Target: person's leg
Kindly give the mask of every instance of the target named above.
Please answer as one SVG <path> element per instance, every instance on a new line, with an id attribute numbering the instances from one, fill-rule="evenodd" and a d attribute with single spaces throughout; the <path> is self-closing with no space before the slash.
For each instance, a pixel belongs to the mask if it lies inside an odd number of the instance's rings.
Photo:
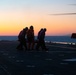
<path id="1" fill-rule="evenodd" d="M 30 50 L 31 44 L 32 43 L 28 42 L 28 50 Z"/>
<path id="2" fill-rule="evenodd" d="M 38 41 L 37 50 L 39 50 L 39 48 L 40 48 L 42 44 L 41 40 Z"/>
<path id="3" fill-rule="evenodd" d="M 18 41 L 20 42 L 16 49 L 21 50 L 23 50 L 23 47 L 22 40 Z"/>
<path id="4" fill-rule="evenodd" d="M 48 50 L 46 47 L 44 39 L 43 42 L 43 50 L 47 50 L 46 51 Z"/>
<path id="5" fill-rule="evenodd" d="M 34 49 L 35 42 L 34 44 L 34 42 L 30 45 L 32 45 L 31 48 L 33 51 Z"/>
<path id="6" fill-rule="evenodd" d="M 27 41 L 27 49 L 30 50 L 31 43 L 30 42 L 30 38 L 28 36 Z"/>
<path id="7" fill-rule="evenodd" d="M 45 50 L 46 49 L 45 42 L 44 40 L 41 40 L 41 46 L 42 50 Z"/>
<path id="8" fill-rule="evenodd" d="M 23 40 L 23 45 L 27 51 L 27 48 L 26 39 Z"/>

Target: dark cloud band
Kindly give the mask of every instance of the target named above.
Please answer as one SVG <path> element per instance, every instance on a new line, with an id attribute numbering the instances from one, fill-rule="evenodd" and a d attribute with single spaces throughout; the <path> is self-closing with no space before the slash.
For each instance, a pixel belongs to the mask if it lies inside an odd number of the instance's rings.
<path id="1" fill-rule="evenodd" d="M 76 15 L 76 13 L 60 13 L 58 14 L 48 14 L 51 15 Z"/>

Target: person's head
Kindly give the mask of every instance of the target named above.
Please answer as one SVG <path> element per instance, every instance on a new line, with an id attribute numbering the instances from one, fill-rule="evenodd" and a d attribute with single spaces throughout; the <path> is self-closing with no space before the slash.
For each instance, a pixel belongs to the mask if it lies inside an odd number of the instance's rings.
<path id="1" fill-rule="evenodd" d="M 28 29 L 28 27 L 26 27 L 22 30 L 27 31 Z"/>
<path id="2" fill-rule="evenodd" d="M 45 33 L 47 29 L 45 27 L 44 29 Z"/>
<path id="3" fill-rule="evenodd" d="M 42 27 L 40 31 L 44 30 L 43 29 Z"/>
<path id="4" fill-rule="evenodd" d="M 32 25 L 31 24 L 30 29 L 34 30 L 32 29 L 34 29 Z"/>

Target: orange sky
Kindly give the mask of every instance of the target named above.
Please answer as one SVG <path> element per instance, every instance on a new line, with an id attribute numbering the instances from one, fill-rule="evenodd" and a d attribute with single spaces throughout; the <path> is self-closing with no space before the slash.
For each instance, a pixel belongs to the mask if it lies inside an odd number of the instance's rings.
<path id="1" fill-rule="evenodd" d="M 34 27 L 35 35 L 37 35 L 38 31 L 42 28 L 47 28 L 46 36 L 47 35 L 66 35 L 70 34 L 74 32 L 76 32 L 76 15 L 63 15 L 64 13 L 71 12 L 75 12 L 76 10 L 73 10 L 76 8 L 68 5 L 67 6 L 68 2 L 68 0 L 66 4 L 65 2 L 59 5 L 59 2 L 56 3 L 58 4 L 53 5 L 55 4 L 50 5 L 49 2 L 51 3 L 55 3 L 48 0 L 44 0 L 43 4 L 38 4 L 42 2 L 39 0 L 37 4 L 37 1 L 35 4 L 30 2 L 32 1 L 30 0 L 31 1 L 27 1 L 27 0 L 23 2 L 24 1 L 19 0 L 19 1 L 20 2 L 16 4 L 16 2 L 13 3 L 10 1 L 11 4 L 7 4 L 10 2 L 7 0 L 8 1 L 7 3 L 1 2 L 6 5 L 3 6 L 2 4 L 3 8 L 2 9 L 0 4 L 0 10 L 1 8 L 0 13 L 0 35 L 18 35 L 18 34 L 23 28 L 27 26 L 28 28 L 31 25 L 35 26 Z M 53 14 L 57 14 L 58 12 L 58 15 L 51 15 Z M 60 14 L 59 16 L 59 13 L 63 13 L 62 15 Z M 64 9 L 59 8 L 61 7 Z M 17 2 L 18 2 L 18 0 L 16 0 Z M 32 3 L 31 4 L 31 5 L 28 4 Z M 36 0 L 31 0 L 34 1 Z M 21 1 L 21 5 L 20 3 Z M 25 4 L 26 2 L 26 6 Z"/>

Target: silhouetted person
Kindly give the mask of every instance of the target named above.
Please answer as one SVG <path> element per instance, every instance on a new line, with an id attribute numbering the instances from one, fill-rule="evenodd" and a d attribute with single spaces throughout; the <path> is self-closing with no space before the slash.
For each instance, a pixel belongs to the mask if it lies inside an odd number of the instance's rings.
<path id="1" fill-rule="evenodd" d="M 71 38 L 76 39 L 76 33 L 72 33 Z"/>
<path id="2" fill-rule="evenodd" d="M 42 29 L 38 32 L 38 42 L 36 48 L 38 51 L 41 46 L 42 50 L 47 50 L 46 46 L 45 45 L 45 39 L 44 41 L 45 36 L 46 28 Z"/>
<path id="3" fill-rule="evenodd" d="M 20 32 L 18 36 L 18 39 L 20 43 L 17 47 L 18 50 L 23 50 L 23 45 L 27 51 L 26 39 L 25 37 L 27 33 L 28 27 L 27 27 L 25 28 L 21 31 Z"/>
<path id="4" fill-rule="evenodd" d="M 43 29 L 42 27 L 38 33 L 37 40 L 37 41 L 36 49 L 38 50 L 41 45 L 40 38 L 42 36 L 40 36 L 43 30 Z"/>
<path id="5" fill-rule="evenodd" d="M 27 36 L 28 46 L 28 50 L 33 50 L 34 48 L 34 27 L 32 26 L 31 25 L 27 32 Z"/>

